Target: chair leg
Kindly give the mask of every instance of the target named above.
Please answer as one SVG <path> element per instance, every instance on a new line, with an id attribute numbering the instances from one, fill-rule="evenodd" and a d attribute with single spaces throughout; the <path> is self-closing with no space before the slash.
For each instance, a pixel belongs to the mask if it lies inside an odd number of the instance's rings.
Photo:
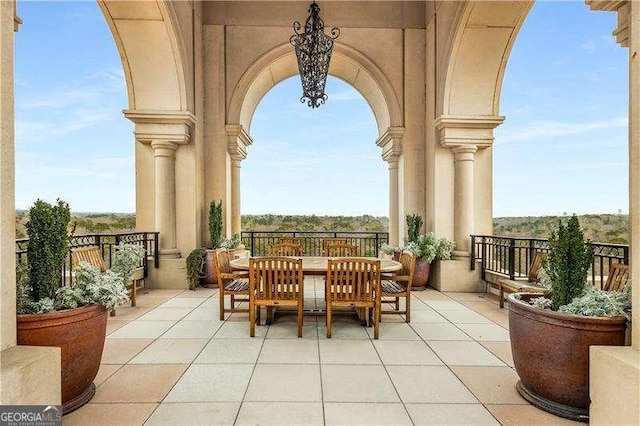
<path id="1" fill-rule="evenodd" d="M 224 289 L 221 285 L 219 288 L 219 296 L 220 320 L 224 322 L 225 317 L 224 312 L 225 314 L 224 301 Z"/>
<path id="2" fill-rule="evenodd" d="M 273 321 L 273 312 L 274 310 L 272 306 L 268 306 L 267 309 L 267 313 L 266 324 L 270 325 Z"/>
<path id="3" fill-rule="evenodd" d="M 251 300 L 249 303 L 249 313 L 250 337 L 254 337 L 255 335 L 256 310 L 256 308 L 252 302 Z"/>
<path id="4" fill-rule="evenodd" d="M 298 337 L 300 338 L 302 337 L 303 321 L 303 309 L 302 304 L 299 304 L 298 309 L 297 323 L 298 331 Z"/>
<path id="5" fill-rule="evenodd" d="M 131 306 L 134 307 L 136 306 L 136 302 L 137 288 L 136 280 L 133 280 L 132 282 L 131 295 Z"/>
<path id="6" fill-rule="evenodd" d="M 232 310 L 235 309 L 235 297 L 232 293 L 230 296 L 230 305 Z"/>
<path id="7" fill-rule="evenodd" d="M 326 313 L 326 331 L 327 329 L 326 336 L 327 338 L 331 338 L 331 333 L 332 315 L 331 306 L 327 304 Z"/>
<path id="8" fill-rule="evenodd" d="M 116 313 L 115 309 L 112 309 L 110 312 L 110 316 L 113 317 L 117 316 L 116 315 Z"/>
<path id="9" fill-rule="evenodd" d="M 410 321 L 410 308 L 411 304 L 410 299 L 411 301 L 411 296 L 410 292 L 408 292 L 406 298 L 406 321 L 408 324 Z"/>
<path id="10" fill-rule="evenodd" d="M 396 311 L 400 311 L 400 299 L 401 298 L 397 297 L 395 299 L 395 309 Z"/>

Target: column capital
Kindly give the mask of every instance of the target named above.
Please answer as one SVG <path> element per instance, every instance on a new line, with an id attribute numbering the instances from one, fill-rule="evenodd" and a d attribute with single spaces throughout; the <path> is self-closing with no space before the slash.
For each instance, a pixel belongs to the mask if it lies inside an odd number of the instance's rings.
<path id="1" fill-rule="evenodd" d="M 190 128 L 195 122 L 195 117 L 190 111 L 164 111 L 142 110 L 124 110 L 124 116 L 136 124 L 134 133 L 137 141 L 146 144 L 150 144 L 154 141 L 169 141 L 176 144 L 188 144 L 190 139 Z"/>
<path id="2" fill-rule="evenodd" d="M 617 42 L 623 47 L 629 47 L 630 25 L 630 1 L 624 0 L 586 0 L 585 2 L 592 11 L 612 11 L 617 12 L 617 28 L 612 33 L 616 38 Z"/>
<path id="3" fill-rule="evenodd" d="M 376 140 L 376 145 L 383 149 L 382 156 L 383 160 L 390 163 L 397 162 L 402 151 L 402 138 L 405 131 L 405 127 L 391 126 Z"/>
<path id="4" fill-rule="evenodd" d="M 438 133 L 439 142 L 442 146 L 447 148 L 466 145 L 472 145 L 479 148 L 483 148 L 490 147 L 493 143 L 493 129 L 504 122 L 504 116 L 460 116 L 442 115 L 435 119 L 434 123 Z"/>
<path id="5" fill-rule="evenodd" d="M 225 124 L 225 130 L 227 137 L 227 149 L 233 160 L 240 161 L 246 159 L 248 147 L 254 143 L 251 137 L 246 131 L 242 125 L 238 124 Z"/>
<path id="6" fill-rule="evenodd" d="M 172 141 L 167 140 L 163 140 L 153 139 L 150 144 L 154 151 L 154 157 L 175 157 L 176 149 L 177 151 L 178 144 Z"/>
<path id="7" fill-rule="evenodd" d="M 475 145 L 459 145 L 451 147 L 451 151 L 453 152 L 454 156 L 454 162 L 461 161 L 475 161 L 475 154 L 478 149 Z"/>

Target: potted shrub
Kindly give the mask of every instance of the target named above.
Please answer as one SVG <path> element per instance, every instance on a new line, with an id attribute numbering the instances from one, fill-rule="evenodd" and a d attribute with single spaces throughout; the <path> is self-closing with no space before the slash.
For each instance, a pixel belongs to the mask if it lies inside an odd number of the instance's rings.
<path id="1" fill-rule="evenodd" d="M 607 292 L 588 286 L 586 279 L 593 252 L 590 242 L 585 241 L 576 216 L 572 216 L 566 226 L 561 223 L 549 240 L 550 252 L 540 274 L 540 283 L 548 289 L 544 296 L 538 294 L 516 293 L 509 295 L 509 323 L 511 346 L 515 367 L 520 379 L 517 385 L 518 392 L 535 406 L 556 415 L 580 421 L 588 421 L 589 397 L 589 345 L 624 345 L 626 325 L 631 313 L 631 304 L 629 292 Z"/>
<path id="2" fill-rule="evenodd" d="M 186 266 L 187 276 L 189 283 L 189 289 L 194 290 L 200 284 L 201 280 L 205 278 L 205 273 L 206 253 L 205 249 L 200 248 L 196 248 L 190 252 L 186 260 Z"/>
<path id="3" fill-rule="evenodd" d="M 63 286 L 62 268 L 67 259 L 69 251 L 69 236 L 67 231 L 71 217 L 69 207 L 64 201 L 58 200 L 55 206 L 38 199 L 30 210 L 30 219 L 26 226 L 29 239 L 27 253 L 28 264 L 17 264 L 17 342 L 21 345 L 61 347 L 62 364 L 62 396 L 63 412 L 68 413 L 89 401 L 95 392 L 94 379 L 99 367 L 105 338 L 108 312 L 129 298 L 125 283 L 129 282 L 135 268 L 144 255 L 144 249 L 139 246 L 124 245 L 118 246 L 112 269 L 103 274 L 96 268 L 83 261 L 75 270 L 75 283 L 71 286 Z"/>
<path id="4" fill-rule="evenodd" d="M 399 257 L 400 253 L 407 251 L 411 252 L 416 258 L 416 262 L 411 289 L 419 291 L 425 290 L 430 275 L 431 263 L 436 260 L 449 260 L 454 247 L 454 242 L 449 239 L 436 237 L 435 233 L 431 232 L 421 235 L 420 232 L 423 222 L 422 218 L 418 215 L 407 215 L 406 219 L 408 235 L 404 245 L 397 247 L 391 247 L 385 244 L 381 247 L 381 251 L 386 254 L 391 254 L 396 261 Z"/>

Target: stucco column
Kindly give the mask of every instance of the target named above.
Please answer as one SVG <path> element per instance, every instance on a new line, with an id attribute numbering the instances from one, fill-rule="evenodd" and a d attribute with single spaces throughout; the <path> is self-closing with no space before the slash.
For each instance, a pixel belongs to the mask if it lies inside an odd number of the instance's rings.
<path id="1" fill-rule="evenodd" d="M 640 3 L 633 1 L 616 1 L 590 0 L 586 2 L 592 10 L 617 12 L 617 28 L 612 32 L 620 45 L 629 47 L 629 211 L 630 233 L 630 261 L 632 289 L 632 346 L 590 346 L 589 379 L 590 405 L 589 422 L 593 425 L 623 425 L 640 424 L 640 407 L 638 403 L 640 399 L 640 326 L 637 313 L 640 309 L 640 255 L 640 24 Z"/>
<path id="2" fill-rule="evenodd" d="M 468 257 L 470 254 L 470 236 L 473 232 L 474 226 L 474 166 L 475 154 L 477 147 L 473 145 L 466 145 L 452 148 L 454 159 L 454 238 L 456 248 L 453 254 L 456 257 Z"/>
<path id="3" fill-rule="evenodd" d="M 398 192 L 399 172 L 399 162 L 397 157 L 395 157 L 388 159 L 389 181 L 389 244 L 392 246 L 398 246 L 400 241 L 399 230 L 399 196 Z"/>
<path id="4" fill-rule="evenodd" d="M 478 150 L 490 147 L 493 143 L 493 129 L 504 121 L 504 116 L 460 116 L 442 115 L 435 120 L 435 126 L 438 132 L 439 142 L 442 147 L 451 149 L 454 164 L 453 201 L 453 236 L 456 246 L 453 256 L 459 259 L 467 258 L 470 254 L 470 235 L 475 232 L 475 226 L 478 222 L 484 224 L 483 229 L 490 228 L 492 220 L 490 212 L 488 213 L 476 208 L 477 201 L 481 201 L 491 194 L 491 170 L 484 170 L 484 174 L 476 173 L 475 154 Z M 450 181 L 441 183 L 450 186 Z M 442 235 L 448 237 L 452 235 Z"/>
<path id="5" fill-rule="evenodd" d="M 241 159 L 232 155 L 231 160 L 231 234 L 241 233 L 241 189 L 240 185 L 241 181 Z"/>
<path id="6" fill-rule="evenodd" d="M 399 246 L 401 240 L 400 229 L 400 223 L 402 214 L 404 210 L 400 202 L 400 194 L 402 187 L 402 183 L 400 179 L 400 157 L 402 153 L 402 137 L 405 131 L 405 127 L 390 127 L 376 140 L 376 145 L 382 148 L 382 157 L 384 161 L 388 162 L 389 178 L 389 246 Z"/>
<path id="7" fill-rule="evenodd" d="M 176 234 L 178 226 L 176 219 L 176 158 L 178 147 L 189 143 L 191 127 L 195 121 L 194 115 L 187 111 L 151 111 L 129 110 L 124 112 L 126 117 L 135 122 L 135 136 L 137 142 L 151 147 L 153 151 L 154 171 L 153 182 L 142 182 L 137 187 L 154 187 L 154 194 L 152 198 L 147 194 L 136 193 L 136 198 L 145 197 L 147 205 L 153 203 L 153 206 L 144 205 L 145 208 L 153 209 L 153 216 L 155 220 L 155 230 L 159 232 L 159 255 L 164 258 L 178 258 L 182 256 L 177 246 Z M 137 179 L 144 174 L 137 173 Z"/>
<path id="8" fill-rule="evenodd" d="M 160 255 L 164 257 L 171 257 L 175 258 L 180 257 L 180 252 L 177 248 L 176 241 L 176 204 L 175 163 L 177 144 L 171 141 L 160 140 L 150 142 L 154 151 L 155 167 L 155 218 L 156 228 L 159 233 L 159 239 Z"/>
<path id="9" fill-rule="evenodd" d="M 241 161 L 245 159 L 247 155 L 247 148 L 254 142 L 250 136 L 240 124 L 226 124 L 225 129 L 227 136 L 227 150 L 229 154 L 231 162 L 231 174 L 230 178 L 231 190 L 231 233 L 234 234 L 241 232 Z"/>

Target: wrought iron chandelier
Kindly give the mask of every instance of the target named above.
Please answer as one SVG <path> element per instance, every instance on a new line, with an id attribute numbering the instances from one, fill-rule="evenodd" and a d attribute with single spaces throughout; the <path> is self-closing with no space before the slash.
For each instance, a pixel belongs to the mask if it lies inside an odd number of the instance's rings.
<path id="1" fill-rule="evenodd" d="M 334 41 L 340 35 L 340 29 L 333 27 L 329 35 L 324 33 L 324 23 L 319 15 L 320 9 L 314 0 L 309 7 L 309 16 L 306 21 L 303 33 L 301 24 L 297 21 L 293 23 L 294 34 L 290 39 L 290 43 L 294 46 L 298 64 L 303 90 L 303 95 L 300 99 L 302 103 L 306 102 L 311 108 L 315 108 L 325 103 L 328 97 L 324 92 Z"/>

